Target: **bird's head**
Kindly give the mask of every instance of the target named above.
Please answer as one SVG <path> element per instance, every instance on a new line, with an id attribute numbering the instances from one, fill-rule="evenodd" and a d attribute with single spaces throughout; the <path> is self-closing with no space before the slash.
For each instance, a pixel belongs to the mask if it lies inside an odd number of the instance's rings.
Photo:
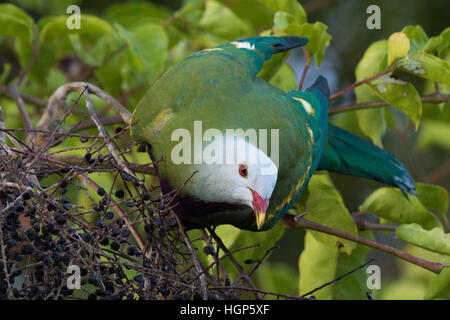
<path id="1" fill-rule="evenodd" d="M 203 164 L 197 167 L 196 184 L 200 184 L 202 200 L 209 202 L 230 204 L 250 207 L 253 211 L 255 217 L 258 230 L 263 226 L 266 220 L 266 213 L 269 206 L 271 196 L 277 182 L 278 169 L 274 162 L 263 152 L 245 139 L 237 137 L 227 138 L 223 139 L 224 146 L 223 147 L 224 153 L 222 157 L 224 163 L 209 163 Z M 204 149 L 203 157 L 204 163 L 209 161 L 204 157 L 211 149 Z"/>

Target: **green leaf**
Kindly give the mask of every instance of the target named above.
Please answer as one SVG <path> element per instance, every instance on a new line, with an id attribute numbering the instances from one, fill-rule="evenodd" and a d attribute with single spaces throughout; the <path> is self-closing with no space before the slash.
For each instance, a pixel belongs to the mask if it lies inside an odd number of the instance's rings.
<path id="1" fill-rule="evenodd" d="M 275 75 L 286 60 L 290 53 L 286 52 L 282 52 L 272 56 L 273 57 L 266 62 L 265 62 L 262 69 L 258 75 L 257 74 L 258 77 L 267 81 L 270 81 Z M 266 31 L 261 32 L 260 36 L 266 36 L 270 34 L 270 30 L 266 30 Z"/>
<path id="2" fill-rule="evenodd" d="M 305 47 L 311 56 L 314 56 L 316 64 L 319 67 L 324 57 L 326 49 L 328 46 L 332 37 L 326 32 L 327 26 L 321 22 L 316 22 L 313 24 L 307 23 L 300 25 L 296 25 L 292 24 L 286 27 L 284 31 L 285 32 L 290 35 L 294 35 L 301 36 L 308 38 L 309 40 L 308 44 Z"/>
<path id="3" fill-rule="evenodd" d="M 428 41 L 428 37 L 421 26 L 417 25 L 418 26 L 408 26 L 403 28 L 401 32 L 407 35 L 411 42 L 410 49 L 410 51 L 417 51 L 422 50 Z"/>
<path id="4" fill-rule="evenodd" d="M 150 23 L 148 24 L 141 25 L 129 31 L 118 25 L 119 34 L 128 44 L 127 52 L 130 52 L 130 59 L 129 64 L 132 69 L 142 75 L 146 81 L 152 81 L 163 72 L 165 61 L 167 57 L 168 43 L 168 38 L 166 33 L 160 25 Z"/>
<path id="5" fill-rule="evenodd" d="M 303 8 L 298 1 L 294 0 L 258 0 L 266 6 L 271 9 L 275 12 L 284 12 L 288 15 L 292 17 L 292 23 L 299 25 L 306 23 L 306 13 Z"/>
<path id="6" fill-rule="evenodd" d="M 382 71 L 386 70 L 387 66 L 387 60 L 388 40 L 381 40 L 375 42 L 368 47 L 365 52 L 362 58 L 359 62 L 355 70 L 356 81 L 361 81 L 374 75 Z"/>
<path id="7" fill-rule="evenodd" d="M 274 262 L 270 263 L 263 263 L 256 271 L 256 278 L 259 288 L 263 288 L 268 291 L 273 292 L 289 294 L 294 295 L 298 293 L 298 273 L 296 269 L 287 264 L 278 262 Z M 267 296 L 267 298 L 276 299 L 276 296 Z"/>
<path id="8" fill-rule="evenodd" d="M 387 55 L 388 41 L 382 40 L 374 43 L 368 47 L 355 70 L 356 81 L 361 81 L 378 73 L 386 69 L 387 67 Z M 358 124 L 363 134 L 370 138 L 373 143 L 381 147 L 382 146 L 381 139 L 386 130 L 386 123 L 385 119 L 384 108 L 376 108 L 378 109 L 357 110 L 356 113 Z M 356 99 L 357 103 L 375 101 L 379 99 L 379 98 L 368 85 L 362 85 L 355 88 Z"/>
<path id="9" fill-rule="evenodd" d="M 270 81 L 271 84 L 277 87 L 286 92 L 290 90 L 295 90 L 296 88 L 296 84 L 294 72 L 289 64 L 285 63 L 283 63 L 279 69 Z"/>
<path id="10" fill-rule="evenodd" d="M 56 17 L 46 18 L 45 21 L 39 23 L 41 32 L 40 33 L 39 40 L 40 44 L 49 41 L 57 39 L 61 37 L 66 37 L 71 34 L 81 34 L 85 35 L 92 34 L 113 34 L 112 28 L 108 22 L 102 19 L 92 15 L 82 14 L 80 17 L 80 29 L 71 29 L 67 28 L 67 16 Z"/>
<path id="11" fill-rule="evenodd" d="M 391 35 L 388 40 L 388 65 L 390 65 L 395 61 L 407 55 L 410 47 L 410 41 L 407 36 L 403 33 L 402 32 L 398 32 Z"/>
<path id="12" fill-rule="evenodd" d="M 263 28 L 268 26 L 273 20 L 273 12 L 258 0 L 247 0 L 241 1 L 228 2 L 229 8 L 242 19 L 248 20 L 250 22 L 254 29 L 259 30 Z M 251 12 L 251 14 L 248 13 Z"/>
<path id="13" fill-rule="evenodd" d="M 436 146 L 445 149 L 450 150 L 450 139 L 447 138 L 450 136 L 450 125 L 448 122 L 433 120 L 427 120 L 422 124 L 417 144 L 419 148 L 426 148 L 430 146 Z"/>
<path id="14" fill-rule="evenodd" d="M 233 40 L 244 37 L 248 34 L 249 28 L 233 11 L 221 3 L 213 0 L 208 0 L 206 3 L 206 8 L 202 17 L 198 24 L 202 28 L 207 31 L 224 38 L 224 39 Z"/>
<path id="15" fill-rule="evenodd" d="M 131 28 L 136 26 L 153 22 L 153 23 L 162 21 L 168 19 L 172 14 L 170 10 L 166 7 L 149 2 L 138 2 L 130 1 L 132 2 L 117 3 L 110 6 L 105 10 L 103 17 L 112 24 L 117 23 L 126 28 Z"/>
<path id="16" fill-rule="evenodd" d="M 26 13 L 21 9 L 14 5 L 10 4 L 0 4 L 0 36 L 11 36 L 18 37 L 22 38 L 31 44 L 33 41 L 33 29 L 34 23 L 32 18 Z"/>
<path id="17" fill-rule="evenodd" d="M 319 287 L 325 283 L 335 279 L 339 252 L 337 246 L 328 244 L 318 240 L 313 231 L 307 231 L 305 235 L 304 248 L 300 256 L 299 263 L 300 276 L 299 283 L 299 294 L 302 295 L 314 289 Z M 313 293 L 314 296 L 318 299 L 334 299 L 333 285 L 329 285 Z"/>
<path id="18" fill-rule="evenodd" d="M 4 63 L 3 65 L 3 69 L 0 75 L 0 84 L 5 84 L 5 83 L 7 79 L 10 74 L 11 68 L 11 64 L 9 63 Z"/>
<path id="19" fill-rule="evenodd" d="M 432 299 L 445 298 L 449 296 L 450 290 L 450 268 L 448 266 L 442 270 L 440 274 L 434 275 L 429 279 L 427 291 L 424 299 Z M 441 263 L 450 264 L 450 256 L 446 256 L 440 261 Z"/>
<path id="20" fill-rule="evenodd" d="M 399 189 L 390 187 L 384 187 L 378 189 L 366 198 L 364 202 L 360 207 L 360 211 L 370 212 L 391 222 L 395 222 L 403 224 L 418 223 L 426 229 L 428 230 L 441 225 L 438 219 L 422 205 L 418 198 L 412 195 L 408 195 L 409 199 L 406 198 Z"/>
<path id="21" fill-rule="evenodd" d="M 411 224 L 403 224 L 396 228 L 395 232 L 397 238 L 405 241 L 425 249 L 444 254 L 450 255 L 450 235 L 444 233 L 443 229 L 438 227 L 430 230 L 425 230 L 418 224 L 415 223 Z"/>
<path id="22" fill-rule="evenodd" d="M 404 71 L 411 73 L 417 76 L 439 82 L 450 86 L 450 64 L 444 60 L 425 52 L 411 52 L 410 54 L 394 63 L 393 67 L 401 69 Z"/>
<path id="23" fill-rule="evenodd" d="M 340 195 L 331 182 L 327 174 L 315 174 L 311 179 L 307 187 L 308 193 L 306 200 L 306 208 L 308 212 L 306 219 L 326 226 L 350 233 L 358 234 L 357 228 L 354 221 L 346 207 Z M 312 234 L 320 241 L 332 246 L 336 246 L 336 241 L 344 245 L 344 249 L 349 255 L 356 245 L 354 242 L 328 235 L 316 232 Z"/>
<path id="24" fill-rule="evenodd" d="M 335 283 L 335 290 L 334 288 L 335 299 L 341 300 L 345 299 L 350 300 L 363 299 L 367 299 L 366 293 L 367 291 L 367 277 L 366 268 L 362 268 L 346 276 Z M 365 263 L 367 254 L 371 251 L 370 247 L 358 244 L 349 256 L 344 253 L 340 253 L 338 259 L 338 264 L 336 272 L 336 276 L 340 276 Z M 374 240 L 373 231 L 363 231 L 358 235 L 369 239 Z"/>
<path id="25" fill-rule="evenodd" d="M 356 115 L 359 127 L 364 134 L 372 140 L 372 142 L 382 148 L 382 143 L 381 139 L 384 134 L 386 130 L 385 112 L 384 108 L 373 108 L 375 109 L 360 110 L 356 110 Z M 375 99 L 370 100 L 374 101 Z"/>
<path id="26" fill-rule="evenodd" d="M 398 109 L 410 117 L 417 129 L 420 123 L 422 111 L 422 104 L 420 96 L 413 85 L 411 83 L 397 79 L 387 75 L 384 75 L 379 78 L 369 83 L 369 85 L 377 95 L 389 104 Z"/>
<path id="27" fill-rule="evenodd" d="M 418 194 L 418 198 L 420 201 L 427 209 L 436 211 L 442 216 L 444 220 L 447 220 L 446 216 L 449 205 L 449 198 L 448 191 L 444 188 L 438 185 L 434 185 L 422 183 L 416 183 L 415 187 Z"/>
<path id="28" fill-rule="evenodd" d="M 444 54 L 446 51 L 446 49 L 450 47 L 450 27 L 447 27 L 447 28 L 443 30 L 439 36 L 431 37 L 425 45 L 423 50 L 428 53 L 435 53 L 435 52 L 442 58 L 444 58 Z"/>

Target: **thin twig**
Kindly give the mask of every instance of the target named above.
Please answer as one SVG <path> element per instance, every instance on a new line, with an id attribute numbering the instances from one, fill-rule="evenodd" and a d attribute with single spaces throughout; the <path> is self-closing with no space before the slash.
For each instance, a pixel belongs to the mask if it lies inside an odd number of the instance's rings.
<path id="1" fill-rule="evenodd" d="M 16 85 L 14 85 L 10 87 L 10 91 L 14 100 L 15 100 L 25 129 L 33 129 L 30 119 L 26 110 L 25 107 L 23 100 L 19 93 L 18 88 Z"/>
<path id="2" fill-rule="evenodd" d="M 195 266 L 198 273 L 200 274 L 199 279 L 201 285 L 203 297 L 204 301 L 208 299 L 208 292 L 206 283 L 205 278 L 205 273 L 203 269 L 199 259 L 194 249 L 190 240 L 185 231 L 184 227 L 176 214 L 174 214 L 174 215 L 177 220 L 179 226 L 179 230 L 188 249 L 190 253 Z"/>
<path id="3" fill-rule="evenodd" d="M 250 278 L 243 268 L 237 261 L 234 257 L 234 256 L 230 254 L 229 257 L 232 262 L 240 273 L 241 275 L 251 287 L 252 289 L 257 290 L 255 286 Z M 207 229 L 218 245 L 225 253 L 228 253 L 229 251 L 221 239 L 210 226 Z M 261 300 L 261 298 L 256 291 L 254 291 L 255 295 L 256 300 Z"/>
<path id="4" fill-rule="evenodd" d="M 376 259 L 372 258 L 370 260 L 359 266 L 330 281 L 306 293 L 301 296 L 302 297 L 306 298 L 306 296 L 310 295 L 315 292 L 325 287 L 334 283 L 335 283 L 341 279 L 362 268 L 370 263 Z"/>
<path id="5" fill-rule="evenodd" d="M 96 114 L 93 105 L 93 103 L 89 96 L 88 89 L 84 93 L 86 105 L 90 113 L 92 119 L 97 126 L 100 135 L 104 138 L 107 143 L 107 147 L 112 157 L 113 157 L 117 164 L 122 170 L 135 179 L 138 180 L 135 176 L 133 172 L 126 166 L 117 154 L 111 142 L 111 139 L 104 128 Z M 86 88 L 90 88 L 88 84 L 86 84 Z"/>
<path id="6" fill-rule="evenodd" d="M 375 108 L 387 106 L 389 104 L 383 100 L 379 100 L 377 101 L 364 102 L 358 103 L 354 103 L 346 105 L 330 106 L 328 112 L 329 114 L 333 114 L 343 112 L 362 109 Z M 442 94 L 435 93 L 431 94 L 420 96 L 422 103 L 440 103 L 450 101 L 450 94 Z"/>
<path id="7" fill-rule="evenodd" d="M 302 74 L 299 84 L 298 89 L 300 92 L 302 88 L 304 83 L 305 78 L 311 63 L 311 57 L 309 53 L 306 49 L 305 47 L 302 47 L 304 54 L 306 62 Z"/>
<path id="8" fill-rule="evenodd" d="M 359 230 L 377 230 L 394 231 L 398 226 L 394 224 L 386 224 L 375 222 L 371 222 L 366 220 L 359 217 L 357 213 L 353 213 L 355 214 L 352 214 L 353 220 L 354 220 L 356 225 Z"/>
<path id="9" fill-rule="evenodd" d="M 386 74 L 392 72 L 391 67 L 389 67 L 384 71 L 380 72 L 370 77 L 354 83 L 350 86 L 340 91 L 335 94 L 331 95 L 329 99 L 330 101 L 333 100 L 344 93 L 361 85 L 365 83 L 369 82 L 378 78 Z"/>
<path id="10" fill-rule="evenodd" d="M 145 249 L 145 243 L 138 232 L 135 228 L 133 224 L 129 219 L 126 213 L 111 199 L 110 201 L 111 201 L 113 209 L 117 212 L 120 217 L 124 219 L 126 226 L 130 231 L 137 243 L 139 247 L 142 251 Z M 86 183 L 92 187 L 93 189 L 98 190 L 100 186 L 94 181 L 85 175 L 74 172 L 79 177 L 83 179 L 85 179 Z"/>

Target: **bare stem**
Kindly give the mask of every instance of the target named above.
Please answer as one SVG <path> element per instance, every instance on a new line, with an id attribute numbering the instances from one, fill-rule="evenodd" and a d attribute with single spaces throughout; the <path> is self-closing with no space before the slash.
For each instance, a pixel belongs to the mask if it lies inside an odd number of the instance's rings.
<path id="1" fill-rule="evenodd" d="M 302 89 L 306 75 L 310 66 L 311 62 L 311 57 L 309 53 L 306 49 L 305 47 L 302 47 L 305 57 L 306 63 L 302 73 L 301 80 L 300 80 L 298 89 L 299 91 Z"/>
<path id="2" fill-rule="evenodd" d="M 443 268 L 447 266 L 446 264 L 437 263 L 421 259 L 405 252 L 385 244 L 380 243 L 366 238 L 329 227 L 289 214 L 286 214 L 283 218 L 283 222 L 290 227 L 297 228 L 304 228 L 313 230 L 332 235 L 355 242 L 389 253 L 409 262 L 424 268 L 437 274 L 441 272 Z"/>
<path id="3" fill-rule="evenodd" d="M 10 87 L 10 91 L 13 98 L 16 102 L 23 124 L 25 129 L 33 129 L 30 119 L 26 110 L 24 104 L 23 100 L 19 93 L 18 88 L 16 85 L 14 85 Z"/>
<path id="4" fill-rule="evenodd" d="M 378 78 L 386 74 L 391 72 L 391 66 L 384 71 L 378 73 L 373 76 L 370 77 L 354 83 L 350 86 L 340 91 L 335 94 L 331 95 L 329 99 L 330 101 L 336 98 L 346 92 L 365 83 L 369 82 Z"/>
<path id="5" fill-rule="evenodd" d="M 210 226 L 208 230 L 211 235 L 214 239 L 219 247 L 226 253 L 224 254 L 228 254 L 230 259 L 237 269 L 241 274 L 241 275 L 247 282 L 253 290 L 257 290 L 257 289 L 248 275 L 243 268 L 234 257 L 231 253 L 230 255 L 228 250 L 225 245 L 221 239 Z M 255 293 L 255 297 L 257 300 L 261 300 L 261 298 L 258 293 L 257 291 L 252 291 Z"/>
<path id="6" fill-rule="evenodd" d="M 129 219 L 126 213 L 111 199 L 111 203 L 113 204 L 113 208 L 121 218 L 123 218 L 125 222 L 127 227 L 133 236 L 141 250 L 144 251 L 145 247 L 145 243 L 141 237 L 140 236 L 137 230 L 135 229 L 133 224 Z M 97 190 L 99 189 L 99 185 L 94 181 L 88 177 L 82 174 L 77 173 L 75 172 L 78 177 L 85 180 L 87 184 L 91 186 L 93 189 Z"/>
<path id="7" fill-rule="evenodd" d="M 191 254 L 191 256 L 197 271 L 200 274 L 199 277 L 200 282 L 202 290 L 203 297 L 204 301 L 208 299 L 207 285 L 206 284 L 205 277 L 205 273 L 200 262 L 198 257 L 193 247 L 191 242 L 184 229 L 184 227 L 176 214 L 174 214 L 177 220 L 179 227 L 179 231 L 180 231 L 186 245 Z"/>
<path id="8" fill-rule="evenodd" d="M 377 100 L 379 101 L 374 101 L 358 103 L 354 103 L 346 105 L 330 106 L 328 112 L 329 114 L 333 114 L 343 112 L 362 109 L 375 108 L 387 106 L 389 104 L 383 100 Z M 424 103 L 440 103 L 445 102 L 450 100 L 450 94 L 432 93 L 434 94 L 430 94 L 421 96 L 421 101 Z"/>

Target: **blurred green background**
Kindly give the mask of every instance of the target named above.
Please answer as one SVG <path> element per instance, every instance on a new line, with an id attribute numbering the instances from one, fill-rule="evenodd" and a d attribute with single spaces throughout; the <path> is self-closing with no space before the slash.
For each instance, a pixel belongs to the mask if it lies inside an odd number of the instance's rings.
<path id="1" fill-rule="evenodd" d="M 408 25 L 421 25 L 429 37 L 437 35 L 448 26 L 450 15 L 450 3 L 445 0 L 371 1 L 355 0 L 313 0 L 300 1 L 308 15 L 308 22 L 320 21 L 327 25 L 332 39 L 320 68 L 313 66 L 310 70 L 306 79 L 305 86 L 309 85 L 319 73 L 329 78 L 332 94 L 355 82 L 355 68 L 368 46 L 375 41 L 386 38 Z M 416 181 L 441 185 L 448 190 L 450 186 L 450 170 L 449 143 L 430 140 L 417 143 L 421 139 L 422 129 L 415 131 L 414 126 L 404 115 L 390 107 L 387 114 L 388 128 L 382 140 L 384 148 L 396 155 L 407 167 Z M 267 290 L 276 290 L 282 288 L 287 293 L 295 294 L 298 281 L 298 255 L 303 248 L 304 231 L 300 230 L 287 230 L 281 241 L 259 273 L 258 282 Z M 382 268 L 382 290 L 376 293 L 379 298 L 422 298 L 427 276 L 426 272 L 417 267 L 406 264 L 386 254 L 371 250 L 367 258 L 374 257 Z M 81 7 L 81 12 L 103 17 L 115 18 L 129 24 L 134 21 L 127 21 L 126 12 L 112 12 L 111 7 L 124 1 L 101 0 L 97 1 L 65 0 L 19 0 L 11 2 L 23 9 L 37 21 L 44 16 L 53 15 L 61 16 L 66 14 L 66 9 L 69 5 L 76 4 Z M 357 212 L 359 206 L 367 196 L 382 184 L 357 178 L 332 174 L 332 179 L 341 193 L 350 212 Z M 222 2 L 236 12 L 248 12 L 247 18 L 255 26 L 252 36 L 272 27 L 272 13 L 253 0 L 226 0 Z M 53 88 L 67 80 L 78 80 L 86 66 L 73 57 L 69 56 L 64 59 L 60 59 L 58 75 L 54 78 Z M 162 17 L 170 17 L 171 13 L 186 3 L 193 3 L 197 1 L 167 0 L 150 1 L 157 5 Z M 381 30 L 370 30 L 366 28 L 367 6 L 377 4 L 381 10 Z M 350 112 L 343 115 L 332 116 L 332 121 L 361 135 L 354 113 Z M 194 47 L 176 47 L 170 54 L 173 62 L 209 43 L 214 43 L 217 39 L 196 42 Z M 436 119 L 449 121 L 450 117 L 449 104 L 447 102 L 442 113 L 437 105 L 424 105 L 424 113 Z M 302 50 L 295 50 L 288 60 L 298 75 L 303 70 L 304 62 Z M 130 111 L 148 87 L 141 87 L 124 98 Z M 0 53 L 0 64 L 18 60 L 3 42 Z M 399 241 L 393 238 L 392 234 L 377 232 L 375 237 L 390 244 L 399 245 Z M 350 91 L 337 99 L 333 104 L 343 104 L 355 101 L 354 91 Z M 10 118 L 5 119 L 12 126 L 20 120 Z M 18 72 L 18 64 L 12 66 L 12 73 Z M 417 81 L 416 85 L 419 89 L 426 83 Z M 264 273 L 265 269 L 272 269 L 276 272 Z M 105 74 L 104 77 L 113 77 L 113 74 Z M 119 90 L 110 94 L 124 93 Z M 398 274 L 402 274 L 402 278 L 398 281 Z M 420 255 L 420 249 L 414 249 Z M 37 91 L 31 87 L 30 92 Z"/>

